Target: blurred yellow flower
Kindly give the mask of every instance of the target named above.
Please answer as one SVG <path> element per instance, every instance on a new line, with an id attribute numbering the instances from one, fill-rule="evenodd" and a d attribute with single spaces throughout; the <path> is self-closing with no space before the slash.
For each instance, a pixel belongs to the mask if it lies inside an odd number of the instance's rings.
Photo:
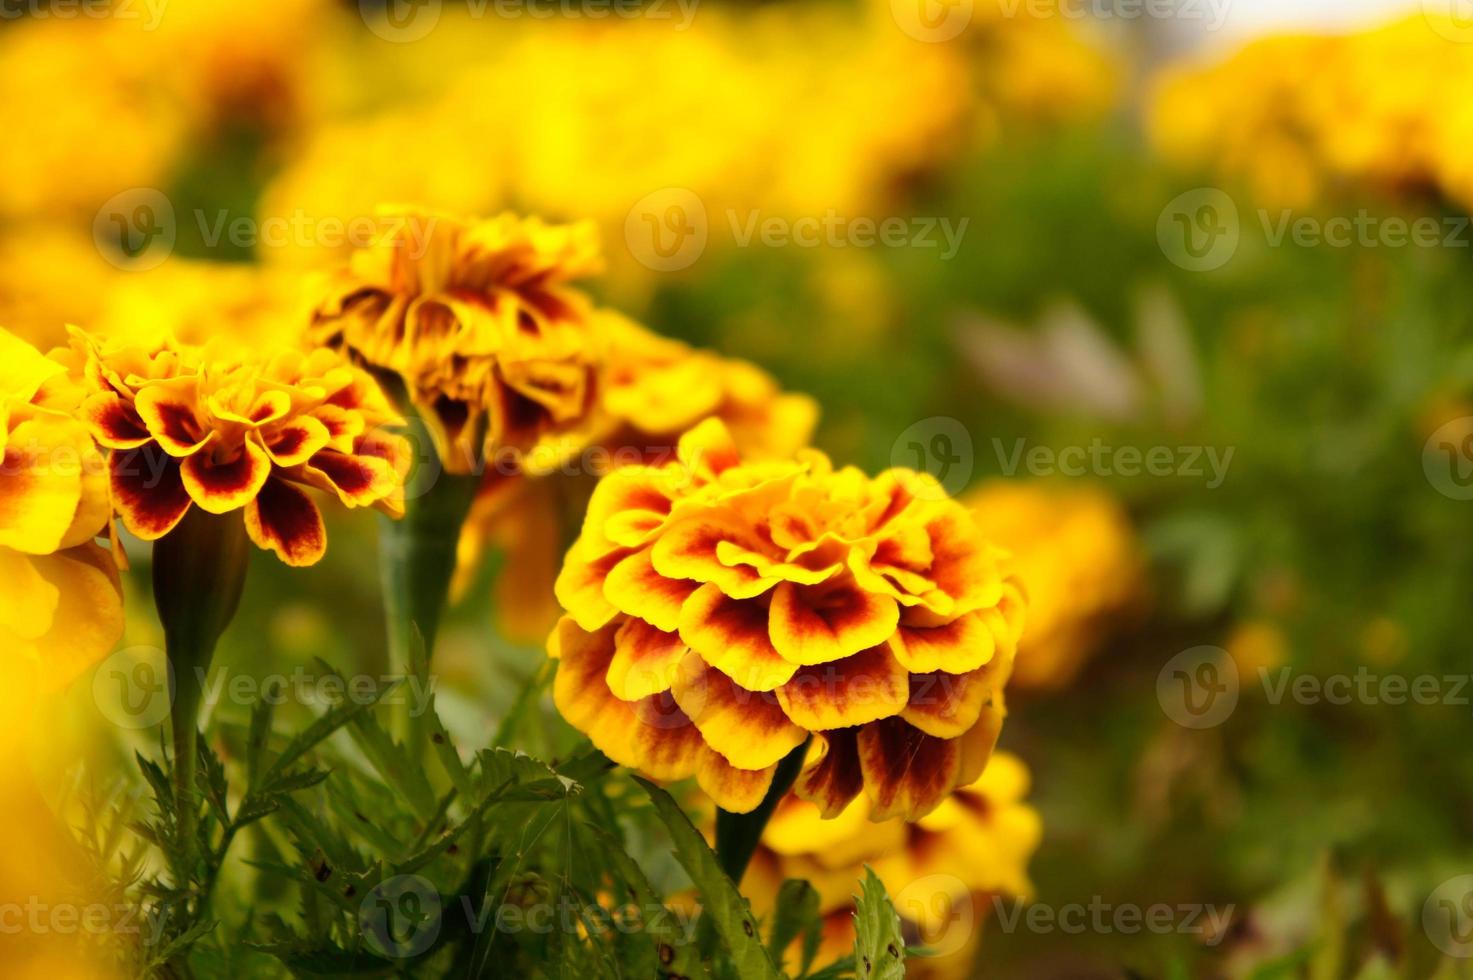
<path id="1" fill-rule="evenodd" d="M 145 541 L 157 540 L 176 527 L 193 505 L 215 515 L 242 510 L 249 538 L 290 565 L 312 565 L 324 555 L 327 536 L 319 510 L 302 485 L 332 494 L 348 507 L 374 506 L 395 516 L 403 511 L 403 484 L 409 464 L 408 440 L 385 429 L 401 422 L 372 378 L 334 352 L 287 349 L 272 354 L 218 344 L 198 347 L 167 339 L 148 345 L 99 340 L 75 330 L 72 351 L 81 363 L 89 392 L 79 411 L 99 444 L 110 451 L 106 469 L 113 505 L 128 530 Z"/>
<path id="2" fill-rule="evenodd" d="M 580 539 L 569 552 L 556 586 L 567 613 L 549 642 L 549 653 L 560 661 L 553 694 L 562 715 L 615 761 L 663 780 L 693 776 L 722 809 L 746 813 L 764 797 L 779 761 L 812 734 L 818 735 L 796 791 L 834 817 L 863 790 L 876 820 L 929 813 L 957 786 L 973 781 L 985 765 L 1003 718 L 1002 693 L 1022 626 L 1023 595 L 970 515 L 925 474 L 893 469 L 872 480 L 853 468 L 835 470 L 823 454 L 808 450 L 793 462 L 743 463 L 725 427 L 713 418 L 681 438 L 676 461 L 617 469 L 595 488 Z"/>
<path id="3" fill-rule="evenodd" d="M 1119 504 L 1099 490 L 1060 489 L 1027 482 L 991 481 L 964 499 L 986 537 L 1012 552 L 1012 567 L 1029 598 L 1028 628 L 1020 644 L 1012 683 L 1026 688 L 1054 688 L 1068 684 L 1105 637 L 1108 618 L 1121 612 L 1139 593 L 1142 586 L 1142 563 L 1128 518 Z"/>
<path id="4" fill-rule="evenodd" d="M 1042 823 L 1037 811 L 1025 803 L 1030 779 L 1026 765 L 1011 753 L 997 752 L 977 780 L 956 790 L 935 810 L 915 823 L 893 820 L 870 823 L 867 799 L 857 799 L 835 818 L 825 821 L 815 805 L 790 794 L 779 803 L 742 882 L 758 916 L 770 915 L 784 879 L 808 880 L 817 891 L 825 928 L 816 966 L 821 967 L 853 950 L 853 900 L 866 864 L 878 874 L 895 904 L 911 942 L 933 948 L 940 955 L 907 961 L 907 976 L 939 980 L 969 977 L 991 899 L 1002 896 L 1026 900 L 1033 893 L 1026 868 L 1042 837 Z M 795 949 L 786 952 L 791 967 Z"/>
<path id="5" fill-rule="evenodd" d="M 1260 671 L 1273 671 L 1284 664 L 1287 658 L 1288 645 L 1282 629 L 1278 624 L 1268 620 L 1252 619 L 1240 623 L 1233 629 L 1226 642 L 1226 647 L 1244 683 L 1257 683 Z"/>

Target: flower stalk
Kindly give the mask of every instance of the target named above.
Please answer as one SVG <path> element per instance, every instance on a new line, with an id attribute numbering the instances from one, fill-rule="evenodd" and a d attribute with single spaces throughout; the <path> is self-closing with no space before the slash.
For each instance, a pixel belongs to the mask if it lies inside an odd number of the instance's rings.
<path id="1" fill-rule="evenodd" d="M 811 736 L 780 761 L 770 787 L 759 805 L 749 813 L 741 814 L 718 809 L 715 850 L 721 866 L 733 883 L 739 885 L 767 825 L 777 805 L 789 791 L 802 769 L 811 740 Z"/>
<path id="2" fill-rule="evenodd" d="M 170 715 L 173 756 L 173 779 L 180 841 L 193 852 L 199 808 L 194 784 L 197 759 L 198 717 L 203 682 L 218 641 L 238 610 L 248 567 L 250 546 L 244 523 L 238 514 L 217 515 L 192 507 L 175 528 L 156 542 L 153 551 L 153 578 L 155 602 L 165 638 L 165 647 L 173 684 L 173 698 Z"/>

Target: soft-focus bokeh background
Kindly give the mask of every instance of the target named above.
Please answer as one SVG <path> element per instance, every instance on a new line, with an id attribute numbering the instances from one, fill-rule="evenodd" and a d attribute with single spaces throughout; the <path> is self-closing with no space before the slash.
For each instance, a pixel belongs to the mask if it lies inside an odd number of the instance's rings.
<path id="1" fill-rule="evenodd" d="M 44 347 L 62 341 L 64 323 L 117 332 L 166 326 L 201 340 L 224 330 L 266 341 L 294 333 L 314 272 L 339 262 L 385 202 L 488 215 L 506 209 L 600 224 L 609 270 L 590 288 L 656 331 L 755 362 L 822 405 L 817 444 L 865 469 L 924 464 L 1018 552 L 1036 602 L 1002 745 L 1026 764 L 1045 832 L 1030 870 L 1035 904 L 1078 919 L 1012 923 L 990 904 L 978 975 L 990 977 L 1431 976 L 1442 954 L 1469 955 L 1460 875 L 1473 872 L 1473 782 L 1466 623 L 1473 587 L 1473 157 L 1473 12 L 1455 3 L 1250 3 L 1245 0 L 654 0 L 641 6 L 575 3 L 120 0 L 0 3 L 0 323 Z M 337 523 L 324 564 L 290 577 L 259 554 L 241 620 L 218 659 L 234 676 L 288 675 L 314 655 L 360 672 L 384 670 L 371 520 Z M 442 711 L 466 742 L 483 745 L 543 655 L 499 636 L 495 555 L 476 571 L 438 652 Z M 130 765 L 153 734 L 119 725 L 109 692 L 83 681 L 27 737 L 27 762 L 51 807 Z M 159 644 L 147 596 L 130 595 L 129 649 Z M 1203 904 L 1234 910 L 1225 934 L 1205 934 Z M 31 895 L 42 872 L 20 868 L 5 890 Z M 1165 903 L 1164 928 L 1141 926 L 1144 911 Z"/>

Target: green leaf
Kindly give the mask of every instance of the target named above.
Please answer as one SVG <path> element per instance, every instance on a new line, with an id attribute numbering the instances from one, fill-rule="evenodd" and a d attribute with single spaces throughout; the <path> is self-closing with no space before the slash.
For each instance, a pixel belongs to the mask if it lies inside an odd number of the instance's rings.
<path id="1" fill-rule="evenodd" d="M 817 891 L 807 880 L 789 879 L 783 882 L 778 895 L 770 928 L 768 947 L 774 960 L 781 966 L 784 962 L 785 951 L 801 935 L 804 939 L 798 976 L 807 973 L 817 952 L 822 936 L 822 921 Z"/>
<path id="2" fill-rule="evenodd" d="M 730 879 L 722 870 L 716 855 L 668 793 L 641 777 L 634 777 L 650 797 L 656 811 L 672 837 L 676 856 L 702 895 L 705 911 L 731 956 L 738 975 L 745 979 L 778 980 L 780 973 L 760 940 L 755 920 L 746 902 Z"/>
<path id="3" fill-rule="evenodd" d="M 883 885 L 872 869 L 866 866 L 866 874 L 856 906 L 856 935 L 855 948 L 856 976 L 861 980 L 897 980 L 904 977 L 905 943 L 902 937 L 900 918 L 889 898 Z"/>
<path id="4" fill-rule="evenodd" d="M 602 827 L 589 823 L 584 827 L 600 845 L 612 874 L 626 886 L 644 916 L 642 933 L 652 940 L 652 953 L 659 966 L 652 964 L 648 971 L 639 971 L 635 963 L 626 963 L 628 976 L 646 976 L 661 975 L 693 978 L 707 975 L 692 937 L 685 934 L 673 911 L 662 902 L 644 872 L 614 836 Z"/>
<path id="5" fill-rule="evenodd" d="M 262 778 L 262 782 L 267 789 L 294 763 L 338 730 L 369 710 L 379 700 L 393 688 L 397 682 L 375 688 L 371 697 L 362 700 L 340 703 L 316 719 L 306 728 L 293 737 L 274 760 Z"/>

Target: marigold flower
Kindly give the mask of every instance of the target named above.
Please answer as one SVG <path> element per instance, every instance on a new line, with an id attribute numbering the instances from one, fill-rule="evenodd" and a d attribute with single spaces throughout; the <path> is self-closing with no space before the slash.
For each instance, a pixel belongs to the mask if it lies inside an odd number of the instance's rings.
<path id="1" fill-rule="evenodd" d="M 1051 488 L 1032 483 L 1000 480 L 988 483 L 963 499 L 988 537 L 1011 552 L 1014 572 L 1028 594 L 1029 627 L 1021 642 L 1012 684 L 1030 688 L 1057 688 L 1070 682 L 1107 634 L 1103 624 L 1122 613 L 1139 596 L 1143 582 L 1143 565 L 1129 518 L 1117 501 L 1097 489 Z"/>
<path id="2" fill-rule="evenodd" d="M 62 686 L 109 650 L 122 631 L 121 591 L 115 566 L 94 539 L 104 528 L 110 515 L 103 461 L 85 426 L 73 418 L 81 392 L 66 378 L 66 366 L 47 358 L 8 332 L 0 329 L 0 518 L 0 647 L 39 670 L 39 678 L 48 686 Z"/>
<path id="3" fill-rule="evenodd" d="M 1036 810 L 1025 802 L 1031 777 L 1025 764 L 1013 754 L 998 752 L 978 779 L 956 790 L 934 811 L 913 824 L 894 819 L 877 824 L 870 822 L 867 801 L 859 798 L 834 819 L 824 820 L 815 805 L 790 794 L 779 803 L 742 883 L 757 915 L 766 916 L 773 908 L 784 879 L 807 880 L 817 892 L 825 929 L 816 964 L 821 967 L 853 950 L 853 896 L 866 864 L 881 878 L 914 942 L 931 948 L 937 955 L 907 961 L 907 976 L 937 980 L 970 976 L 990 896 L 1028 897 L 1033 893 L 1027 867 L 1042 838 L 1042 821 Z"/>
<path id="4" fill-rule="evenodd" d="M 158 540 L 176 527 L 193 505 L 213 515 L 242 510 L 250 538 L 289 565 L 314 565 L 326 551 L 326 533 L 318 507 L 301 488 L 310 487 L 335 495 L 347 507 L 372 506 L 391 514 L 403 513 L 403 481 L 409 465 L 408 441 L 384 429 L 401 422 L 372 378 L 334 352 L 285 349 L 267 355 L 215 345 L 200 347 L 164 340 L 151 345 L 107 344 L 74 329 L 72 349 L 81 362 L 88 394 L 79 411 L 100 445 L 110 450 L 107 469 L 113 505 L 129 531 L 145 541 Z"/>
<path id="5" fill-rule="evenodd" d="M 589 300 L 568 283 L 594 270 L 599 262 L 595 230 L 591 224 L 556 226 L 507 214 L 482 222 L 425 213 L 411 213 L 386 221 L 386 232 L 371 246 L 356 253 L 313 318 L 310 336 L 315 342 L 346 350 L 371 369 L 400 378 L 409 400 L 423 416 L 448 470 L 466 474 L 484 459 L 504 449 L 531 451 L 544 439 L 576 429 L 587 421 L 594 400 L 597 364 L 589 334 Z"/>
<path id="6" fill-rule="evenodd" d="M 693 776 L 724 810 L 747 813 L 761 801 L 782 758 L 816 734 L 817 738 L 797 791 L 833 817 L 863 789 L 871 800 L 874 819 L 925 814 L 982 771 L 1003 718 L 1002 693 L 1022 626 L 1023 595 L 964 507 L 948 499 L 933 478 L 907 470 L 891 470 L 872 480 L 853 468 L 835 470 L 824 455 L 808 450 L 791 462 L 743 463 L 724 424 L 708 419 L 681 439 L 675 462 L 622 468 L 604 478 L 592 496 L 581 536 L 570 551 L 557 582 L 557 596 L 567 612 L 549 642 L 549 653 L 560 660 L 554 691 L 559 711 L 614 760 L 662 780 Z"/>

